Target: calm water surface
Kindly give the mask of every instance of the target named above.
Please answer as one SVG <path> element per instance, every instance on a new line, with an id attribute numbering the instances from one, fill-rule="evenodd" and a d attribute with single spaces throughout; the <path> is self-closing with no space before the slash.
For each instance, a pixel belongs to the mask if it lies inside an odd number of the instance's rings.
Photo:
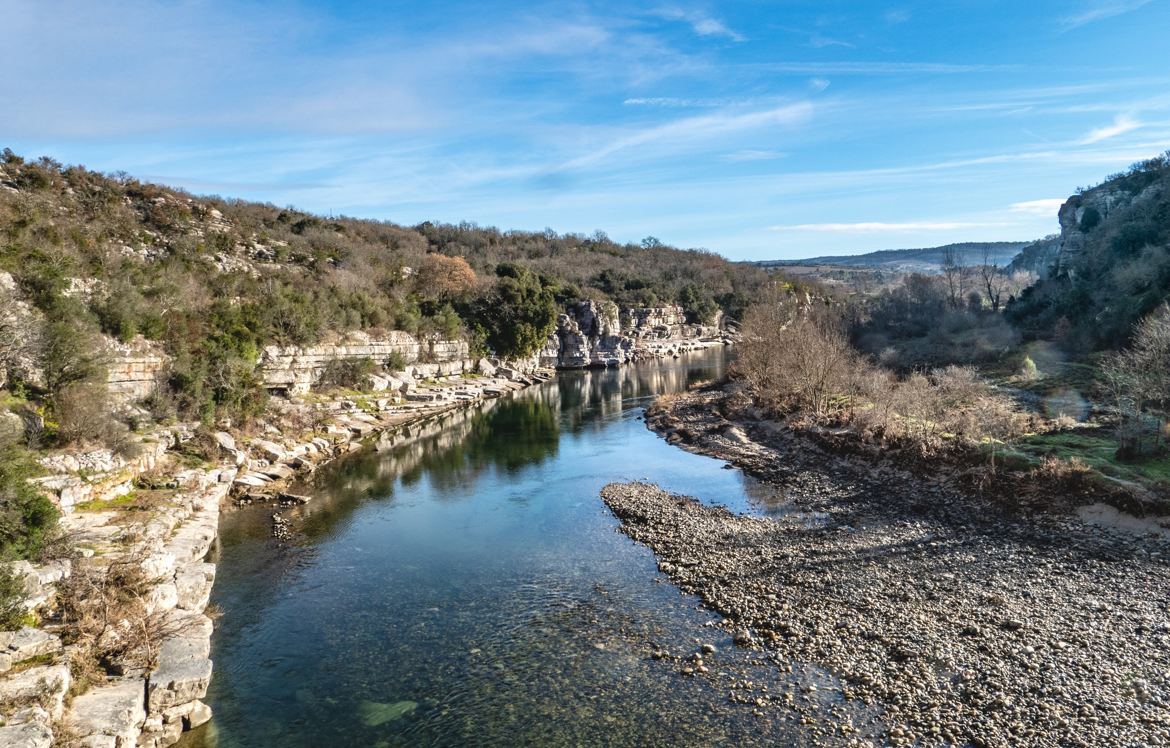
<path id="1" fill-rule="evenodd" d="M 726 687 L 678 675 L 679 664 L 650 658 L 655 648 L 691 653 L 700 641 L 720 646 L 711 668 L 733 664 L 758 670 L 757 679 L 774 677 L 776 669 L 729 645 L 723 633 L 706 625 L 715 618 L 658 575 L 652 553 L 623 536 L 597 494 L 609 481 L 643 479 L 742 511 L 784 512 L 783 500 L 723 463 L 671 447 L 646 429 L 639 416 L 652 397 L 722 373 L 725 354 L 715 351 L 682 360 L 614 370 L 561 373 L 556 380 L 396 436 L 323 470 L 302 490 L 315 496 L 313 503 L 289 512 L 304 535 L 284 546 L 269 539 L 271 510 L 249 509 L 223 516 L 214 602 L 224 612 L 212 645 L 216 669 L 209 696 L 216 719 L 184 740 L 186 746 L 773 745 L 797 742 L 784 716 L 753 716 L 750 708 L 728 703 Z"/>

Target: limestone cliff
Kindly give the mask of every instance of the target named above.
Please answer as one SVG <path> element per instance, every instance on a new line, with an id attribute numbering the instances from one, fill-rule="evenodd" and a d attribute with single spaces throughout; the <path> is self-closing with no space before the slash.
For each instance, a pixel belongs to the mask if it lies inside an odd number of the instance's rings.
<path id="1" fill-rule="evenodd" d="M 1007 309 L 1008 318 L 1029 335 L 1057 340 L 1068 350 L 1092 350 L 1125 344 L 1135 323 L 1170 297 L 1170 186 L 1170 154 L 1138 164 L 1092 188 L 1079 191 L 1059 208 L 1060 234 L 1024 253 L 1012 269 L 1034 269 L 1042 279 L 1022 293 Z"/>
<path id="2" fill-rule="evenodd" d="M 562 369 L 618 366 L 648 357 L 676 355 L 681 352 L 724 343 L 727 334 L 721 327 L 721 314 L 711 326 L 687 322 L 684 310 L 678 306 L 629 308 L 620 310 L 613 302 L 584 300 L 571 305 L 558 319 L 557 327 L 539 356 L 542 364 Z"/>

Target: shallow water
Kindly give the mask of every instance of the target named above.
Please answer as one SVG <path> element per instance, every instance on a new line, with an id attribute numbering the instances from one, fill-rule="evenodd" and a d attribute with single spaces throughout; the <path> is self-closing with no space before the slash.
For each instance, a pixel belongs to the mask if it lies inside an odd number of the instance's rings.
<path id="1" fill-rule="evenodd" d="M 720 349 L 678 361 L 612 370 L 561 373 L 554 381 L 417 428 L 323 470 L 300 491 L 314 495 L 313 503 L 287 512 L 304 536 L 283 546 L 269 538 L 271 509 L 248 509 L 223 516 L 214 602 L 224 612 L 212 644 L 216 670 L 208 698 L 216 718 L 183 741 L 186 746 L 636 745 L 777 745 L 800 741 L 782 713 L 757 716 L 747 707 L 728 703 L 726 687 L 712 685 L 722 670 L 734 667 L 760 681 L 778 675 L 758 654 L 734 649 L 693 597 L 682 595 L 657 572 L 651 552 L 624 537 L 597 495 L 609 481 L 643 479 L 741 511 L 784 514 L 784 499 L 719 461 L 670 447 L 641 423 L 642 408 L 655 396 L 722 373 L 725 355 Z M 649 657 L 659 646 L 681 655 L 695 651 L 699 642 L 715 643 L 711 679 L 683 677 L 678 663 Z"/>

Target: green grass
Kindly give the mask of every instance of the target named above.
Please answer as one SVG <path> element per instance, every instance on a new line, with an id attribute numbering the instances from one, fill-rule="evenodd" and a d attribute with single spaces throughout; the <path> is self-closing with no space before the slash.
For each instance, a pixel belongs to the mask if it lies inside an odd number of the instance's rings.
<path id="1" fill-rule="evenodd" d="M 138 498 L 136 491 L 131 491 L 126 494 L 109 500 L 95 499 L 74 505 L 74 511 L 101 511 L 128 507 L 134 504 Z"/>
<path id="2" fill-rule="evenodd" d="M 1095 470 L 1107 476 L 1146 485 L 1161 483 L 1170 483 L 1170 456 L 1159 457 L 1136 463 L 1119 462 L 1115 456 L 1117 445 L 1111 434 L 1101 428 L 1087 428 L 1039 435 L 1027 438 L 1017 443 L 1017 448 L 1027 456 L 1038 459 L 1045 456 L 1052 456 L 1067 460 L 1076 457 Z"/>

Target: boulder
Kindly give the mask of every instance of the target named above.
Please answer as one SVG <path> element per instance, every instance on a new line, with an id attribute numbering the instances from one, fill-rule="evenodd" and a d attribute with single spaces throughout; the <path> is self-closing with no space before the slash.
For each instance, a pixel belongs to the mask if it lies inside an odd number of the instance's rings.
<path id="1" fill-rule="evenodd" d="M 223 431 L 218 431 L 213 434 L 214 439 L 221 449 L 229 453 L 233 453 L 236 452 L 237 448 L 235 440 L 231 435 Z"/>
<path id="2" fill-rule="evenodd" d="M 259 439 L 251 441 L 251 445 L 254 449 L 259 451 L 262 456 L 274 462 L 283 459 L 286 454 L 286 450 L 281 446 L 270 441 Z"/>
<path id="3" fill-rule="evenodd" d="M 151 715 L 160 714 L 166 709 L 204 698 L 214 668 L 209 658 L 212 621 L 202 614 L 175 611 L 175 621 L 180 627 L 180 632 L 166 640 L 160 648 L 159 665 L 151 678 L 148 690 L 148 704 Z"/>
<path id="4" fill-rule="evenodd" d="M 51 748 L 53 741 L 53 734 L 46 722 L 36 721 L 26 721 L 18 724 L 10 723 L 0 727 L 0 745 L 12 748 Z"/>
<path id="5" fill-rule="evenodd" d="M 199 612 L 206 608 L 215 578 L 216 568 L 214 564 L 206 563 L 199 563 L 191 565 L 176 575 L 175 582 L 178 597 L 177 606 L 181 609 L 194 612 Z"/>
<path id="6" fill-rule="evenodd" d="M 0 413 L 0 445 L 11 443 L 22 439 L 24 434 L 24 421 L 20 416 L 15 413 L 3 409 Z"/>
<path id="7" fill-rule="evenodd" d="M 33 667 L 0 680 L 0 702 L 35 702 L 44 706 L 54 719 L 59 719 L 63 711 L 64 698 L 71 682 L 70 671 L 66 665 L 58 664 Z"/>
<path id="8" fill-rule="evenodd" d="M 99 739 L 89 745 L 105 744 L 99 738 L 112 738 L 115 746 L 135 746 L 146 718 L 144 701 L 146 684 L 142 679 L 131 678 L 106 685 L 94 687 L 85 693 L 74 698 L 69 713 L 70 730 L 80 739 L 94 737 Z"/>
<path id="9" fill-rule="evenodd" d="M 60 651 L 62 646 L 59 638 L 41 629 L 25 626 L 17 631 L 9 632 L 0 632 L 0 650 L 11 657 L 14 664 L 37 656 L 52 654 Z"/>

